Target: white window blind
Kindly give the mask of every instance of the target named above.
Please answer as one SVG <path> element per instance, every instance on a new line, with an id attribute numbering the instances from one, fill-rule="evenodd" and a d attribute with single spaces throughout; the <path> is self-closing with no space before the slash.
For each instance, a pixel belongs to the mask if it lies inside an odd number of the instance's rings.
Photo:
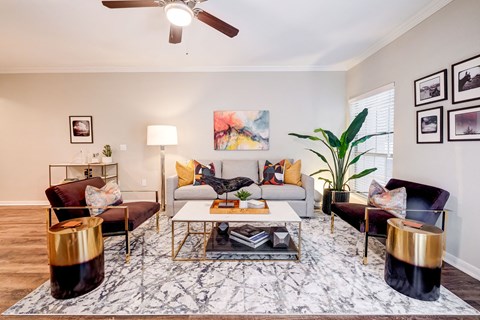
<path id="1" fill-rule="evenodd" d="M 380 184 L 385 185 L 392 176 L 393 164 L 393 134 L 373 137 L 355 147 L 351 152 L 356 155 L 371 149 L 367 154 L 363 155 L 357 163 L 351 167 L 351 174 L 359 173 L 365 169 L 376 167 L 376 171 L 362 178 L 351 181 L 350 185 L 353 190 L 360 192 L 367 192 L 372 179 L 377 180 Z M 368 115 L 357 137 L 358 138 L 371 134 L 394 131 L 394 85 L 393 83 L 349 100 L 350 110 L 350 114 L 352 119 L 361 112 L 364 108 L 368 108 Z"/>

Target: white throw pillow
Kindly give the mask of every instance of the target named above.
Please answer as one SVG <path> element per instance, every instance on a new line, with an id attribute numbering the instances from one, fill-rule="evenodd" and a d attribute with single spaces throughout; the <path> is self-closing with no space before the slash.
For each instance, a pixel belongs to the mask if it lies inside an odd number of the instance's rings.
<path id="1" fill-rule="evenodd" d="M 85 190 L 85 196 L 86 202 L 88 206 L 97 207 L 102 207 L 114 205 L 118 205 L 123 203 L 122 198 L 121 192 L 116 182 L 110 180 L 105 186 L 101 188 L 97 188 L 93 186 L 87 186 Z M 90 209 L 90 213 L 93 215 L 98 215 L 106 210 L 102 208 L 93 208 L 95 209 Z"/>

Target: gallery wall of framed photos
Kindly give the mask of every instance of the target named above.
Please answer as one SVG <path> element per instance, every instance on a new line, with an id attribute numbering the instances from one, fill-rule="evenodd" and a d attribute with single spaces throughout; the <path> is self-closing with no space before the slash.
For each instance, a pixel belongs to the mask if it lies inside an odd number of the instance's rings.
<path id="1" fill-rule="evenodd" d="M 480 54 L 451 65 L 451 93 L 452 105 L 479 100 L 480 100 Z M 480 105 L 455 108 L 447 110 L 447 138 L 449 142 L 460 141 L 480 141 Z M 415 107 L 422 107 L 428 104 L 438 103 L 442 101 L 448 100 L 448 72 L 446 68 L 414 81 L 414 99 Z M 443 143 L 444 106 L 440 105 L 426 109 L 416 111 L 416 144 Z"/>

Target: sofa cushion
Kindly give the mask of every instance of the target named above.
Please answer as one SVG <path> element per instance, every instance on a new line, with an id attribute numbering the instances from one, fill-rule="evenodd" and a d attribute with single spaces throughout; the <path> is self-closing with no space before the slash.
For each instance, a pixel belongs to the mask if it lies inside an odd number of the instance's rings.
<path id="1" fill-rule="evenodd" d="M 178 162 L 177 160 L 176 165 L 176 170 L 178 178 L 178 187 L 180 187 L 193 184 L 194 178 L 194 161 L 190 160 L 187 164 L 183 164 Z"/>
<path id="2" fill-rule="evenodd" d="M 281 160 L 280 162 L 274 164 L 270 162 L 267 160 L 265 163 L 263 171 L 263 178 L 261 183 L 267 185 L 283 185 L 284 183 L 285 160 Z"/>
<path id="3" fill-rule="evenodd" d="M 287 160 L 291 163 L 293 163 L 293 159 L 283 159 L 274 158 L 270 159 L 261 159 L 256 162 L 258 162 L 259 174 L 259 180 L 257 181 L 261 181 L 263 180 L 264 168 L 266 161 L 268 161 L 272 163 L 278 163 L 283 160 Z"/>
<path id="4" fill-rule="evenodd" d="M 206 176 L 210 176 L 214 177 L 215 175 L 215 171 L 216 171 L 214 163 L 205 164 L 205 165 L 195 160 L 194 161 L 194 178 L 193 185 L 202 185 L 207 184 L 201 179 Z"/>
<path id="5" fill-rule="evenodd" d="M 261 191 L 260 187 L 256 184 L 253 184 L 247 187 L 243 187 L 240 189 L 250 192 L 251 194 L 248 199 L 261 199 Z M 228 194 L 228 199 L 239 199 L 233 195 L 237 192 L 231 192 L 229 193 Z M 221 199 L 225 199 L 226 198 L 226 194 L 221 194 L 223 195 L 219 195 L 220 200 Z"/>
<path id="6" fill-rule="evenodd" d="M 295 163 L 291 163 L 287 158 L 285 161 L 284 184 L 291 184 L 299 186 L 302 186 L 301 175 L 301 160 L 297 160 Z"/>
<path id="7" fill-rule="evenodd" d="M 217 194 L 210 185 L 196 185 L 198 186 L 190 185 L 181 187 L 177 188 L 174 192 L 174 196 L 175 200 L 212 200 L 217 199 Z"/>
<path id="8" fill-rule="evenodd" d="M 199 159 L 194 159 L 197 161 L 203 164 L 208 164 L 213 163 L 215 168 L 215 177 L 220 178 L 222 177 L 222 161 L 220 160 Z"/>
<path id="9" fill-rule="evenodd" d="M 304 188 L 294 185 L 287 185 L 285 184 L 281 186 L 275 185 L 261 185 L 260 187 L 262 191 L 262 198 L 265 200 L 304 200 L 306 197 L 306 193 Z"/>
<path id="10" fill-rule="evenodd" d="M 230 179 L 238 177 L 247 177 L 251 179 L 255 182 L 258 182 L 258 165 L 256 160 L 224 160 L 223 163 L 222 178 L 226 179 Z"/>

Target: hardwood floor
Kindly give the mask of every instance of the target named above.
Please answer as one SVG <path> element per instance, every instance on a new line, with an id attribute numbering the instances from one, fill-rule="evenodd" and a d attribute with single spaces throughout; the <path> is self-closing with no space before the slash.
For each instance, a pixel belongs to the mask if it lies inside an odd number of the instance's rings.
<path id="1" fill-rule="evenodd" d="M 0 207 L 0 312 L 2 312 L 49 279 L 49 272 L 46 248 L 46 231 L 44 210 L 40 207 Z M 466 317 L 392 316 L 255 316 L 149 316 L 139 317 L 117 316 L 113 317 L 93 316 L 0 316 L 1 319 L 12 320 L 37 319 L 41 320 L 52 319 L 94 319 L 98 320 L 125 319 L 154 319 L 165 320 L 169 319 L 182 320 L 204 320 L 208 319 L 223 320 L 231 320 L 235 319 L 248 320 L 303 320 L 322 319 L 349 320 L 356 319 L 393 320 L 422 319 L 480 319 L 480 317 Z M 451 291 L 480 311 L 480 282 L 449 265 L 445 263 L 442 276 L 442 284 Z"/>

